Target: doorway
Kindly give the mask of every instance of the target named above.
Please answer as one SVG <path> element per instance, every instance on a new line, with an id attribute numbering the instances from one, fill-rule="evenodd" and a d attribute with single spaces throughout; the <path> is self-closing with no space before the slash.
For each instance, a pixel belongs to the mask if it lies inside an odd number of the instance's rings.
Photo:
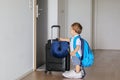
<path id="1" fill-rule="evenodd" d="M 34 47 L 36 50 L 34 51 L 36 55 L 34 57 L 34 62 L 35 64 L 34 65 L 35 69 L 34 67 L 35 70 L 39 68 L 40 67 L 45 64 L 45 45 L 47 41 L 47 33 L 48 35 L 47 31 L 48 27 L 47 29 L 47 0 L 36 0 L 34 4 L 35 8 L 35 14 L 37 10 L 37 14 L 34 16 L 36 16 L 35 19 L 35 25 L 36 23 L 35 27 L 36 26 L 35 30 L 36 28 L 35 33 L 35 37 L 36 35 L 35 39 L 36 37 Z"/>

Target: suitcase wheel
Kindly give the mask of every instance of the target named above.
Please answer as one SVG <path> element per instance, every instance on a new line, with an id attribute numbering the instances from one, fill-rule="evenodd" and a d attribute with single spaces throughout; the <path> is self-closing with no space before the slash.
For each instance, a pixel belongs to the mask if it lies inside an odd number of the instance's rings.
<path id="1" fill-rule="evenodd" d="M 48 71 L 45 71 L 45 75 L 46 73 L 47 75 Z M 52 73 L 50 70 L 49 73 L 49 74 L 53 74 Z"/>
<path id="2" fill-rule="evenodd" d="M 46 75 L 48 71 L 45 71 L 45 73 Z"/>

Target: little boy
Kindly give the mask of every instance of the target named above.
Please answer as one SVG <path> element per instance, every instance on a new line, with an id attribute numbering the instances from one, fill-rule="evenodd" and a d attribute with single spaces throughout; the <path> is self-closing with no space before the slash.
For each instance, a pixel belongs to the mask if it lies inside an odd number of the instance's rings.
<path id="1" fill-rule="evenodd" d="M 75 37 L 80 36 L 80 35 L 82 31 L 82 25 L 81 27 L 80 23 L 76 23 L 78 22 L 74 23 L 71 25 L 71 29 L 70 32 L 72 36 L 72 38 L 68 39 L 60 38 L 60 41 L 65 41 L 70 42 L 70 50 L 71 52 L 70 53 L 73 65 L 75 66 L 75 70 L 67 71 L 63 73 L 63 76 L 67 78 L 82 78 L 81 68 L 80 64 L 81 66 L 81 59 L 80 61 L 82 54 L 81 47 L 81 43 L 80 39 L 77 38 L 75 42 L 77 43 L 74 43 L 74 41 Z M 75 49 L 73 45 L 77 46 L 75 47 Z"/>

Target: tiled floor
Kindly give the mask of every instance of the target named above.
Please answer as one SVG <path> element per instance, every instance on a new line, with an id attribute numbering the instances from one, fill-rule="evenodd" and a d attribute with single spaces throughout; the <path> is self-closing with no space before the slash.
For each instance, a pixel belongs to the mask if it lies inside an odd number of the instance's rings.
<path id="1" fill-rule="evenodd" d="M 94 52 L 95 56 L 95 63 L 92 67 L 88 68 L 86 68 L 86 72 L 87 74 L 84 80 L 120 80 L 120 51 L 106 50 L 98 50 Z M 67 79 L 62 77 L 62 72 L 52 72 L 52 74 L 45 74 L 44 71 L 35 71 L 37 72 L 33 72 L 27 76 L 23 79 L 21 80 L 81 80 L 79 79 Z"/>

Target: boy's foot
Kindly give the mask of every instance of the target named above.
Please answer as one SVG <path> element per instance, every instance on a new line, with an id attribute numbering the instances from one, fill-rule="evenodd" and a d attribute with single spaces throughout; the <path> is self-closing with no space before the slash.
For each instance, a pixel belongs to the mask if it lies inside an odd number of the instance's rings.
<path id="1" fill-rule="evenodd" d="M 67 78 L 82 78 L 82 73 L 81 72 L 77 73 L 73 70 L 69 71 L 68 73 L 68 71 L 63 73 L 63 76 Z"/>

